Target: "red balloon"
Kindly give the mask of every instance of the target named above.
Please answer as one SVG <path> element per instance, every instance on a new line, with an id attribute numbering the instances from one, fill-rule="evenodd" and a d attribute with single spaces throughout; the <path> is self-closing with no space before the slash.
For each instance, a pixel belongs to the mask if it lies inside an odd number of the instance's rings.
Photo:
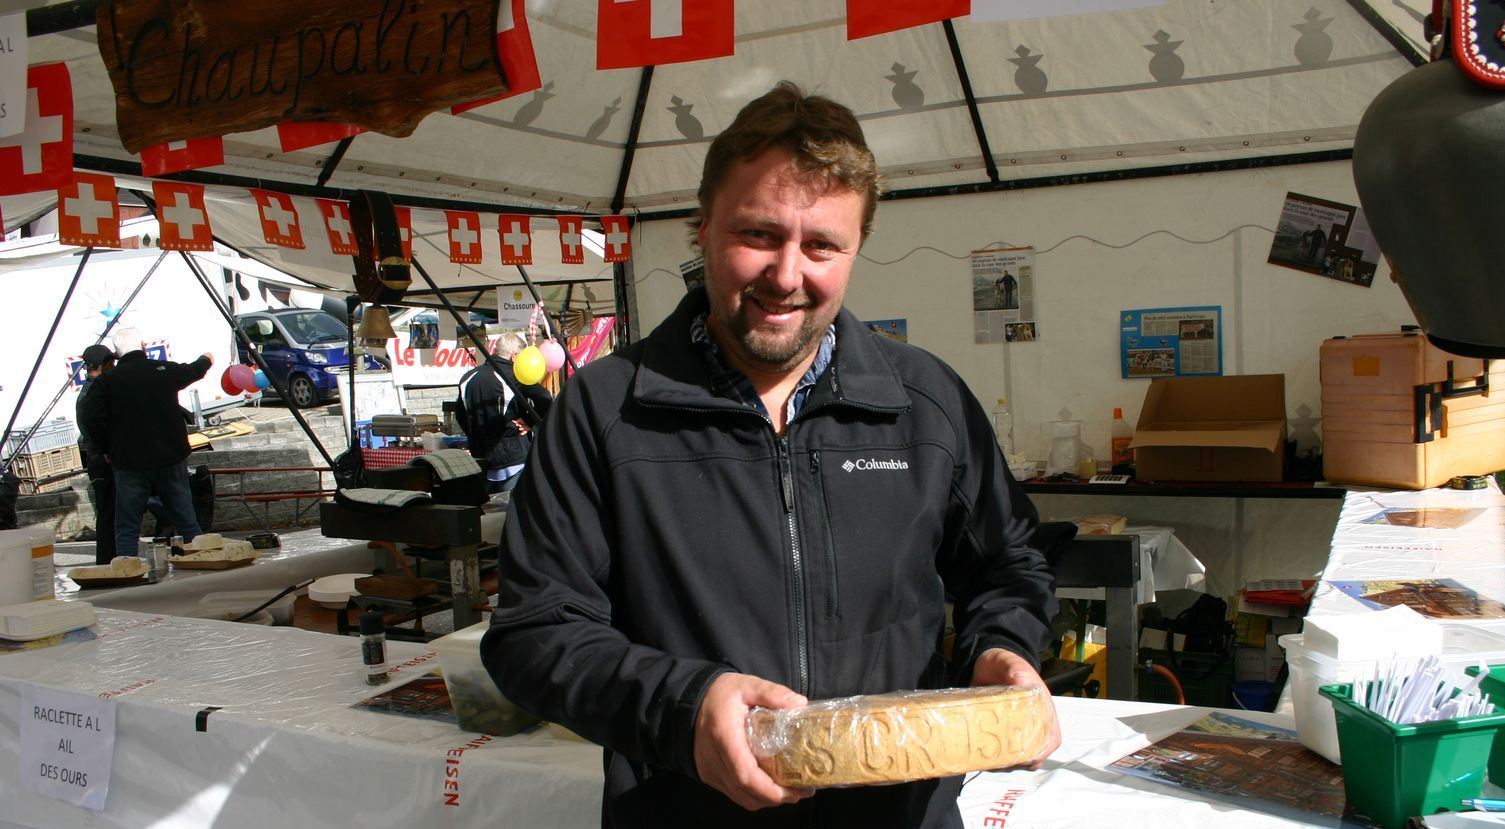
<path id="1" fill-rule="evenodd" d="M 239 390 L 248 392 L 255 390 L 254 369 L 243 364 L 231 365 L 227 370 L 230 380 Z"/>
<path id="2" fill-rule="evenodd" d="M 232 365 L 225 370 L 222 374 L 221 381 L 221 387 L 228 395 L 239 395 L 245 390 L 234 383 L 233 371 L 236 366 Z"/>

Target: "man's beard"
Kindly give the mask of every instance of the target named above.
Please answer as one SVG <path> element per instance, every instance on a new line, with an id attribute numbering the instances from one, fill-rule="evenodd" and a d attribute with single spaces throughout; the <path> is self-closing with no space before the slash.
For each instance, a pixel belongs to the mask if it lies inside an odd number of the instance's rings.
<path id="1" fill-rule="evenodd" d="M 728 332 L 740 346 L 745 357 L 770 369 L 783 369 L 795 365 L 808 355 L 814 344 L 823 333 L 824 325 L 819 332 L 807 301 L 791 303 L 805 312 L 798 328 L 791 332 L 786 329 L 774 331 L 753 326 L 745 313 L 738 313 L 729 320 Z M 757 301 L 748 293 L 743 296 L 743 309 Z"/>

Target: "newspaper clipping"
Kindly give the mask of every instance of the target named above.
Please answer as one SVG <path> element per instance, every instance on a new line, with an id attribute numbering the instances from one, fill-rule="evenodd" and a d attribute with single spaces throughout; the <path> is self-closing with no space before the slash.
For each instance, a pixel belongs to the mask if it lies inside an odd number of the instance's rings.
<path id="1" fill-rule="evenodd" d="M 1121 336 L 1122 378 L 1135 378 L 1209 375 L 1221 375 L 1222 330 L 1220 306 L 1128 310 L 1121 312 Z"/>
<path id="2" fill-rule="evenodd" d="M 971 269 L 975 343 L 1034 341 L 1037 337 L 1034 307 L 1033 277 L 1035 250 L 1030 247 L 975 251 L 971 255 Z"/>
<path id="3" fill-rule="evenodd" d="M 1277 225 L 1267 262 L 1364 287 L 1371 286 L 1380 256 L 1380 250 L 1371 233 L 1363 211 L 1351 205 L 1288 192 Z"/>

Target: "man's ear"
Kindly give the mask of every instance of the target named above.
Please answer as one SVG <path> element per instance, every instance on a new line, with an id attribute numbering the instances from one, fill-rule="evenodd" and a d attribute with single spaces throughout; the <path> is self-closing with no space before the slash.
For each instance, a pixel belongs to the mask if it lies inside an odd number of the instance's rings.
<path id="1" fill-rule="evenodd" d="M 706 248 L 707 227 L 707 221 L 702 219 L 697 229 L 697 242 L 702 251 Z"/>

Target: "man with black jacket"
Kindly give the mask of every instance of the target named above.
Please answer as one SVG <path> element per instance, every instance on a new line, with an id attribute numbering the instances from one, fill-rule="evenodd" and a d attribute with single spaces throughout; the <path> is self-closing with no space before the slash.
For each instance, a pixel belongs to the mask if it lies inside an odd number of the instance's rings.
<path id="1" fill-rule="evenodd" d="M 510 700 L 605 746 L 604 827 L 960 827 L 959 778 L 812 791 L 782 788 L 758 767 L 745 731 L 751 707 L 789 708 L 815 699 L 956 685 L 1042 685 L 1035 662 L 1054 609 L 1052 576 L 1040 551 L 1029 545 L 1037 514 L 1008 471 L 986 412 L 952 369 L 920 349 L 870 333 L 842 304 L 856 255 L 871 228 L 878 192 L 878 171 L 855 117 L 847 108 L 784 83 L 747 106 L 707 150 L 696 238 L 705 255 L 705 281 L 646 339 L 587 366 L 566 384 L 537 438 L 529 473 L 514 491 L 501 552 L 502 591 L 481 651 L 490 674 Z M 942 654 L 948 597 L 954 605 L 955 642 L 949 665 Z M 1050 751 L 1060 740 L 1052 714 Z"/>
<path id="2" fill-rule="evenodd" d="M 469 439 L 469 452 L 484 468 L 490 492 L 510 491 L 517 484 L 531 445 L 531 433 L 541 422 L 553 400 L 552 395 L 538 384 L 524 386 L 517 381 L 513 369 L 512 359 L 524 344 L 521 335 L 510 333 L 501 336 L 493 356 L 474 349 L 477 366 L 461 378 L 456 410 L 456 420 Z"/>
<path id="3" fill-rule="evenodd" d="M 81 428 L 77 443 L 89 478 L 94 498 L 96 564 L 107 565 L 114 558 L 116 549 L 115 524 L 115 488 L 113 471 L 101 451 L 96 450 L 86 431 Z M 85 375 L 76 404 L 76 420 L 82 425 L 85 401 L 88 397 L 97 378 L 115 365 L 115 353 L 107 346 L 97 343 L 86 348 L 83 353 Z"/>
<path id="4" fill-rule="evenodd" d="M 177 393 L 205 375 L 214 358 L 207 352 L 189 364 L 148 359 L 137 330 L 127 328 L 117 331 L 114 340 L 119 355 L 114 369 L 99 376 L 81 405 L 80 424 L 94 450 L 105 458 L 114 470 L 116 495 L 116 556 L 136 556 L 143 512 L 150 496 L 157 495 L 171 524 L 186 541 L 201 533 L 193 505 L 186 460 L 190 452 L 185 419 L 177 399 Z"/>

